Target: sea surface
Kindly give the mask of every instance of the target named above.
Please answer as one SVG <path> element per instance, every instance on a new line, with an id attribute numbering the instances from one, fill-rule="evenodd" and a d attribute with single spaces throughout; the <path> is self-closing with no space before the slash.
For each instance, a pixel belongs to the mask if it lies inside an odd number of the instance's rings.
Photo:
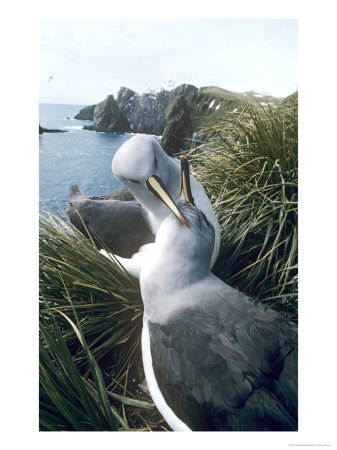
<path id="1" fill-rule="evenodd" d="M 51 211 L 56 211 L 64 216 L 67 202 L 69 198 L 69 192 L 71 184 L 76 184 L 86 196 L 99 196 L 106 195 L 115 189 L 121 187 L 121 183 L 112 174 L 111 165 L 114 154 L 123 143 L 135 134 L 129 133 L 105 133 L 83 130 L 83 125 L 89 125 L 93 122 L 72 119 L 83 106 L 79 105 L 72 105 L 50 104 L 41 103 L 39 110 L 39 123 L 44 128 L 67 130 L 67 133 L 44 133 L 39 136 L 39 204 L 40 212 Z"/>

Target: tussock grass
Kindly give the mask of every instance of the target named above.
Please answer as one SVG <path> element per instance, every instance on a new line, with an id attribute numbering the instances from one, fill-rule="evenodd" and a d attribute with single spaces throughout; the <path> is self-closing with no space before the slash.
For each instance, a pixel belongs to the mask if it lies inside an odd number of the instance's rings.
<path id="1" fill-rule="evenodd" d="M 201 134 L 207 137 L 206 141 L 187 153 L 197 179 L 202 183 L 211 199 L 221 227 L 222 237 L 222 248 L 214 272 L 221 278 L 230 284 L 266 303 L 293 320 L 297 320 L 297 292 L 298 184 L 298 168 L 297 97 L 290 103 L 273 105 L 247 104 L 244 111 L 236 115 L 232 114 L 214 122 L 203 129 Z"/>
<path id="2" fill-rule="evenodd" d="M 100 254 L 93 242 L 85 238 L 72 226 L 56 215 L 51 214 L 47 217 L 41 216 L 40 223 L 40 430 L 118 430 L 159 428 L 160 415 L 154 412 L 154 404 L 135 388 L 143 378 L 141 361 L 140 340 L 143 307 L 138 284 L 116 261 Z M 133 384 L 130 378 L 135 379 Z"/>
<path id="3" fill-rule="evenodd" d="M 92 239 L 87 239 L 74 227 L 56 214 L 49 214 L 40 218 L 40 429 L 44 431 L 89 430 L 165 430 L 166 426 L 150 399 L 135 388 L 143 378 L 140 344 L 143 308 L 138 281 L 129 276 L 116 260 L 107 258 L 99 253 Z M 293 320 L 297 319 L 297 101 L 276 105 L 247 105 L 244 111 L 237 115 L 229 114 L 207 126 L 203 131 L 204 139 L 199 146 L 187 153 L 194 175 L 204 186 L 214 206 L 222 230 L 222 249 L 213 271 L 223 280 L 267 304 Z"/>

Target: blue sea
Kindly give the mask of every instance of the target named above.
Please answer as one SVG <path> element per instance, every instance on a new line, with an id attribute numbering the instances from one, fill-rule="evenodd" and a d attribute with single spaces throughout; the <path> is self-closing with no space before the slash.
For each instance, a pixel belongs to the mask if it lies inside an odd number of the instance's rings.
<path id="1" fill-rule="evenodd" d="M 41 103 L 39 110 L 39 123 L 44 128 L 54 128 L 66 130 L 66 133 L 44 133 L 39 136 L 39 174 L 40 178 L 39 191 L 40 211 L 57 211 L 64 216 L 67 202 L 69 198 L 69 189 L 72 184 L 77 184 L 86 196 L 99 196 L 106 195 L 113 190 L 118 188 L 122 185 L 112 174 L 111 165 L 114 154 L 122 144 L 134 135 L 130 133 L 105 133 L 83 130 L 83 125 L 89 125 L 93 122 L 72 119 L 83 106 L 79 105 L 72 105 L 50 104 Z"/>

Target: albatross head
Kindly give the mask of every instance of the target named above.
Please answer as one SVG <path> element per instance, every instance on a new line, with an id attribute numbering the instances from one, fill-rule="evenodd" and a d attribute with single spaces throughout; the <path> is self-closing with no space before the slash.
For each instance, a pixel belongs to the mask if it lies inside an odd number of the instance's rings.
<path id="1" fill-rule="evenodd" d="M 148 190 L 147 181 L 151 176 L 160 177 L 163 181 L 169 193 L 173 199 L 177 200 L 179 195 L 179 186 L 180 170 L 179 165 L 165 153 L 156 139 L 147 135 L 136 135 L 123 144 L 116 153 L 112 162 L 112 169 L 114 176 L 118 179 L 132 192 L 135 197 L 142 205 L 146 209 L 150 212 L 154 231 L 158 228 L 161 222 L 170 212 L 161 201 Z"/>

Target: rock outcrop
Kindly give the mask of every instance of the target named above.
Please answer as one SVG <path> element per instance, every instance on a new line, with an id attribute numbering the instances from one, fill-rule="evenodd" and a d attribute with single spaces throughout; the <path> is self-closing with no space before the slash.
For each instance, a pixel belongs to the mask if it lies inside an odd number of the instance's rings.
<path id="1" fill-rule="evenodd" d="M 237 114 L 241 112 L 247 103 L 272 102 L 279 100 L 270 96 L 264 97 L 252 91 L 241 94 L 222 89 L 214 86 L 198 88 L 189 84 L 183 84 L 171 90 L 162 89 L 158 92 L 150 90 L 141 95 L 126 87 L 121 87 L 115 100 L 111 94 L 102 102 L 96 105 L 84 108 L 75 118 L 82 118 L 87 117 L 93 119 L 93 125 L 84 128 L 89 129 L 110 132 L 122 132 L 131 131 L 135 133 L 153 134 L 162 137 L 161 145 L 168 155 L 174 155 L 190 148 L 207 139 L 207 135 L 199 132 L 209 124 L 230 114 Z M 90 112 L 93 108 L 92 117 Z"/>
<path id="2" fill-rule="evenodd" d="M 44 133 L 60 133 L 67 132 L 67 130 L 54 129 L 50 129 L 44 128 L 39 125 L 39 135 L 43 134 Z"/>
<path id="3" fill-rule="evenodd" d="M 191 145 L 191 139 L 193 135 L 194 129 L 192 125 L 190 114 L 192 108 L 190 100 L 183 95 L 180 95 L 168 106 L 166 114 L 168 124 L 167 125 L 164 131 L 161 143 L 162 147 L 171 155 L 177 154 L 182 150 L 190 149 Z"/>
<path id="4" fill-rule="evenodd" d="M 109 95 L 105 100 L 94 107 L 92 117 L 89 110 L 92 106 L 84 108 L 74 117 L 77 119 L 88 120 L 93 120 L 93 125 L 86 126 L 85 129 L 110 132 L 115 132 L 132 131 L 136 133 L 140 133 L 158 135 L 162 135 L 167 124 L 166 114 L 166 110 L 169 104 L 177 97 L 182 95 L 189 99 L 193 98 L 199 91 L 195 86 L 187 84 L 183 84 L 172 90 L 168 91 L 163 89 L 159 92 L 149 91 L 141 95 L 130 89 L 125 87 L 121 87 L 115 100 L 113 96 Z M 88 119 L 83 118 L 88 116 Z"/>
<path id="5" fill-rule="evenodd" d="M 108 95 L 106 99 L 95 106 L 93 116 L 93 125 L 88 126 L 84 127 L 85 129 L 108 132 L 125 132 L 130 131 L 130 126 L 128 121 L 125 117 L 121 111 L 114 98 L 113 95 Z"/>
<path id="6" fill-rule="evenodd" d="M 168 91 L 163 89 L 159 92 L 153 91 L 148 91 L 141 95 L 132 90 L 125 87 L 120 88 L 116 101 L 122 112 L 129 122 L 131 130 L 136 133 L 141 133 L 158 135 L 162 135 L 167 124 L 166 114 L 166 110 L 170 103 L 178 96 L 183 95 L 187 98 L 191 98 L 198 93 L 198 89 L 192 85 L 184 84 L 172 90 Z"/>
<path id="7" fill-rule="evenodd" d="M 89 105 L 91 106 L 87 106 L 80 110 L 78 114 L 74 116 L 74 119 L 81 120 L 93 120 L 94 110 L 96 105 Z"/>
<path id="8" fill-rule="evenodd" d="M 208 124 L 224 116 L 229 113 L 239 113 L 244 107 L 244 103 L 247 99 L 243 95 L 225 90 L 215 87 L 204 87 L 199 89 L 197 93 L 191 97 L 181 96 L 176 98 L 170 105 L 167 110 L 167 126 L 163 134 L 161 144 L 166 153 L 170 155 L 178 154 L 182 151 L 189 149 L 207 138 L 205 135 L 202 136 L 197 133 Z"/>

